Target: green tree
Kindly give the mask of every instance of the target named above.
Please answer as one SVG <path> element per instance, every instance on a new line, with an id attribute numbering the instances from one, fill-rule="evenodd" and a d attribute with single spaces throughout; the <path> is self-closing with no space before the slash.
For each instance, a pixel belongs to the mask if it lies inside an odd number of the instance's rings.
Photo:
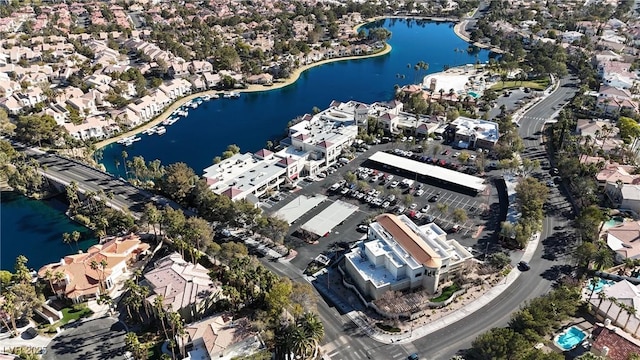
<path id="1" fill-rule="evenodd" d="M 166 167 L 164 176 L 160 184 L 163 191 L 171 198 L 179 203 L 183 202 L 195 184 L 198 178 L 194 171 L 186 164 L 182 162 L 177 162 Z"/>
<path id="2" fill-rule="evenodd" d="M 618 125 L 620 137 L 626 142 L 624 143 L 629 143 L 640 136 L 640 126 L 637 121 L 631 118 L 622 116 L 618 121 Z"/>
<path id="3" fill-rule="evenodd" d="M 52 146 L 61 135 L 61 129 L 57 124 L 53 117 L 46 115 L 41 116 L 35 115 L 27 115 L 25 116 L 20 116 L 16 122 L 15 135 L 17 140 L 30 144 L 41 146 L 43 142 Z"/>
<path id="4" fill-rule="evenodd" d="M 466 212 L 463 208 L 457 208 L 452 211 L 452 216 L 454 221 L 458 223 L 463 223 L 467 221 L 468 220 L 468 216 Z"/>
<path id="5" fill-rule="evenodd" d="M 526 353 L 531 346 L 524 336 L 508 328 L 494 328 L 479 336 L 473 341 L 471 349 L 466 356 L 468 359 L 487 360 L 500 360 L 517 359 L 522 354 Z"/>
<path id="6" fill-rule="evenodd" d="M 584 242 L 593 242 L 597 241 L 601 225 L 607 218 L 604 212 L 596 205 L 592 205 L 583 209 L 575 220 L 575 228 L 577 233 Z"/>

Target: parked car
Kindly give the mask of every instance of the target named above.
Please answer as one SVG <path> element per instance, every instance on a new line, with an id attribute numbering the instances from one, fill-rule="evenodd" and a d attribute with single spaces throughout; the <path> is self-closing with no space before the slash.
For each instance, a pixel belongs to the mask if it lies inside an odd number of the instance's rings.
<path id="1" fill-rule="evenodd" d="M 424 190 L 420 189 L 418 190 L 414 193 L 415 194 L 413 195 L 418 197 L 423 195 L 424 194 Z"/>
<path id="2" fill-rule="evenodd" d="M 518 264 L 518 269 L 520 269 L 522 271 L 526 271 L 530 270 L 530 265 L 525 261 L 520 261 Z"/>
<path id="3" fill-rule="evenodd" d="M 365 233 L 363 232 L 368 232 L 368 226 L 363 224 L 361 224 L 357 226 L 357 231 L 361 232 Z"/>
<path id="4" fill-rule="evenodd" d="M 398 181 L 394 181 L 388 186 L 391 188 L 396 188 L 399 184 L 399 182 Z"/>
<path id="5" fill-rule="evenodd" d="M 407 357 L 407 360 L 419 360 L 419 358 L 417 354 L 418 353 L 413 353 Z"/>
<path id="6" fill-rule="evenodd" d="M 438 196 L 437 194 L 432 196 L 427 200 L 430 202 L 437 202 L 439 199 L 439 194 Z"/>
<path id="7" fill-rule="evenodd" d="M 422 207 L 420 211 L 423 213 L 425 213 L 429 211 L 430 207 L 431 206 L 427 204 L 427 206 L 426 204 L 423 208 Z"/>

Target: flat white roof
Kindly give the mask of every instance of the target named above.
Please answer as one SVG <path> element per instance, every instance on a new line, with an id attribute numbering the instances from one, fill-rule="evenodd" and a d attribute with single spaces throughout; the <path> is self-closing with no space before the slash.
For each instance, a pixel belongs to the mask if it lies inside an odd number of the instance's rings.
<path id="1" fill-rule="evenodd" d="M 407 171 L 420 175 L 436 179 L 480 192 L 484 191 L 486 187 L 484 183 L 484 179 L 445 168 L 424 163 L 384 152 L 378 151 L 369 158 L 369 160 Z"/>
<path id="2" fill-rule="evenodd" d="M 301 226 L 301 229 L 320 236 L 323 236 L 331 231 L 336 226 L 347 218 L 352 214 L 359 209 L 358 206 L 338 200 L 332 204 L 317 215 Z"/>
<path id="3" fill-rule="evenodd" d="M 314 208 L 327 199 L 327 197 L 323 195 L 318 195 L 311 197 L 307 197 L 302 194 L 285 205 L 279 210 L 274 214 L 274 216 L 283 220 L 287 221 L 290 225 L 310 210 Z"/>

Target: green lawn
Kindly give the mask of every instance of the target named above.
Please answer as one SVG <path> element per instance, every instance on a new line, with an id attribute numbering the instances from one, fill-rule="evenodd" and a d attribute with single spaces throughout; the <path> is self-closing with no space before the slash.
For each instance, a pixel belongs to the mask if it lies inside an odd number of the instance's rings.
<path id="1" fill-rule="evenodd" d="M 498 91 L 508 89 L 517 88 L 521 87 L 530 88 L 534 90 L 542 90 L 546 89 L 549 85 L 549 79 L 539 79 L 541 80 L 523 81 L 505 81 L 504 83 L 501 81 L 497 81 L 499 82 L 490 88 L 493 90 Z"/>
<path id="2" fill-rule="evenodd" d="M 54 325 L 56 327 L 60 327 L 72 321 L 75 321 L 81 318 L 87 317 L 93 314 L 92 310 L 87 307 L 75 306 L 77 307 L 67 307 L 62 310 L 63 318 Z"/>
<path id="3" fill-rule="evenodd" d="M 442 294 L 439 296 L 432 299 L 431 298 L 431 302 L 441 302 L 446 300 L 450 298 L 454 292 L 455 292 L 461 289 L 460 288 L 456 283 L 453 283 L 453 284 L 443 289 Z"/>

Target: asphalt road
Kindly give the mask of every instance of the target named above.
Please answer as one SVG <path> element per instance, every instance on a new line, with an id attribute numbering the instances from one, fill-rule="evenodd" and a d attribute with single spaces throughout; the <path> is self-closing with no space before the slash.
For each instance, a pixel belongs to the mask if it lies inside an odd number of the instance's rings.
<path id="1" fill-rule="evenodd" d="M 68 360 L 83 359 L 92 360 L 125 359 L 125 352 L 126 352 L 124 339 L 126 332 L 125 327 L 115 319 L 103 317 L 80 322 L 76 325 L 68 325 L 66 329 L 60 334 L 53 338 L 42 358 L 45 360 Z"/>
<path id="2" fill-rule="evenodd" d="M 40 162 L 43 174 L 54 181 L 67 184 L 73 181 L 78 184 L 78 189 L 83 193 L 104 191 L 105 194 L 111 194 L 111 198 L 107 198 L 108 205 L 119 210 L 129 210 L 135 217 L 140 218 L 144 205 L 148 202 L 153 201 L 159 206 L 169 205 L 175 208 L 179 208 L 176 204 L 163 197 L 151 194 L 144 190 L 136 188 L 126 181 L 116 178 L 109 174 L 98 170 L 87 165 L 53 154 L 46 153 L 37 149 L 26 148 L 20 144 L 14 143 L 17 149 L 32 157 Z M 190 216 L 190 212 L 185 212 Z"/>
<path id="3" fill-rule="evenodd" d="M 318 309 L 326 327 L 326 335 L 323 343 L 331 359 L 359 360 L 370 359 L 404 359 L 409 353 L 417 352 L 422 358 L 435 359 L 449 359 L 461 350 L 469 348 L 473 340 L 480 334 L 494 327 L 507 325 L 511 315 L 529 300 L 548 292 L 557 278 L 563 273 L 568 273 L 570 260 L 566 255 L 572 246 L 567 231 L 568 217 L 572 216 L 571 208 L 563 195 L 555 187 L 551 193 L 541 236 L 541 243 L 530 262 L 531 269 L 519 277 L 513 285 L 482 309 L 461 320 L 410 344 L 390 345 L 377 343 L 358 331 L 356 326 L 333 307 L 323 302 L 318 303 Z M 568 77 L 561 79 L 559 89 L 526 112 L 520 122 L 520 135 L 524 138 L 527 149 L 524 156 L 530 153 L 535 154 L 534 158 L 546 157 L 540 133 L 545 122 L 557 113 L 560 105 L 566 103 L 574 96 L 576 88 L 562 86 L 578 80 Z M 278 264 L 277 272 L 295 279 L 301 276 L 300 270 L 290 265 L 283 267 Z M 542 169 L 536 176 L 543 177 L 548 175 Z"/>

